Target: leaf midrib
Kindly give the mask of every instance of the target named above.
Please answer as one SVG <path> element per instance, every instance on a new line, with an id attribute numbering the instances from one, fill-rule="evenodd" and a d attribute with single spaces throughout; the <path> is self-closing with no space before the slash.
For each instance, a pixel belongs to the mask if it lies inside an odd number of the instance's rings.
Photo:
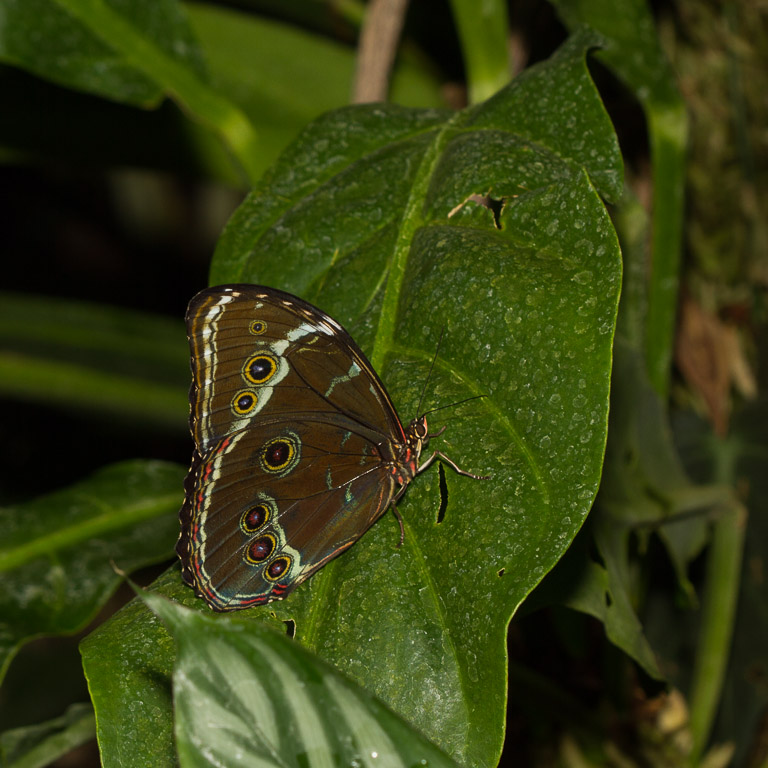
<path id="1" fill-rule="evenodd" d="M 67 548 L 114 530 L 131 527 L 137 523 L 165 514 L 178 500 L 176 493 L 157 496 L 150 502 L 146 501 L 120 508 L 108 507 L 106 512 L 36 538 L 26 543 L 4 550 L 0 550 L 0 572 L 8 571 L 49 553 Z M 79 496 L 72 501 L 106 506 L 100 500 L 87 496 Z"/>
<path id="2" fill-rule="evenodd" d="M 381 370 L 386 356 L 392 348 L 397 311 L 412 238 L 422 219 L 420 211 L 431 178 L 447 134 L 461 113 L 456 112 L 435 134 L 432 143 L 426 150 L 414 179 L 408 199 L 403 209 L 402 222 L 387 276 L 381 310 L 370 360 L 375 370 Z M 326 567 L 328 574 L 318 595 L 310 603 L 302 641 L 307 648 L 317 648 L 317 632 L 320 624 L 319 613 L 325 609 L 326 599 L 333 576 L 334 563 L 330 562 Z"/>
<path id="3" fill-rule="evenodd" d="M 398 307 L 412 241 L 416 230 L 423 222 L 422 212 L 424 199 L 431 179 L 449 132 L 463 113 L 458 112 L 435 131 L 434 139 L 424 154 L 402 214 L 402 223 L 395 246 L 393 257 L 389 265 L 382 304 L 370 359 L 374 370 L 381 371 L 385 360 L 392 348 Z"/>

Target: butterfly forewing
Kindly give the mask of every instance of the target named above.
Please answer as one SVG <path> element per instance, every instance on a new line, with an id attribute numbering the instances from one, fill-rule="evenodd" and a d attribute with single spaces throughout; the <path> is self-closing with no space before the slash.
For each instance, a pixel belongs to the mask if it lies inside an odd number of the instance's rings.
<path id="1" fill-rule="evenodd" d="M 201 291 L 191 302 L 186 317 L 192 355 L 191 426 L 196 448 L 188 480 L 178 549 L 185 579 L 216 610 L 243 608 L 281 597 L 352 543 L 387 509 L 397 489 L 398 459 L 406 436 L 382 383 L 357 345 L 335 321 L 305 302 L 272 289 L 234 285 Z"/>
<path id="2" fill-rule="evenodd" d="M 201 292 L 191 301 L 187 315 L 187 327 L 192 353 L 193 383 L 190 397 L 192 403 L 191 426 L 196 443 L 203 454 L 213 442 L 250 424 L 256 417 L 278 420 L 306 411 L 342 413 L 384 435 L 397 435 L 402 442 L 403 431 L 396 413 L 383 386 L 360 349 L 342 327 L 324 313 L 294 297 L 275 290 L 247 286 L 223 286 Z M 239 393 L 245 398 L 239 408 L 233 401 Z M 252 405 L 247 401 L 250 393 L 256 398 Z"/>

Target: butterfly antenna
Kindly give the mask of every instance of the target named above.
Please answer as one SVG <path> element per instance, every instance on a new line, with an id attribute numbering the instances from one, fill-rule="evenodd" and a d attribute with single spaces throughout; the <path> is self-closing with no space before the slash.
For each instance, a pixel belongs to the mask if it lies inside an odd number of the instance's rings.
<path id="1" fill-rule="evenodd" d="M 436 361 L 442 341 L 445 329 L 442 325 L 436 348 L 424 386 L 418 404 L 416 411 L 417 414 L 421 414 L 421 406 L 436 363 Z"/>
<path id="2" fill-rule="evenodd" d="M 469 397 L 459 401 L 440 406 L 432 409 L 424 413 L 423 416 L 425 416 L 440 410 L 457 406 L 472 400 L 479 399 L 483 399 L 489 396 L 484 394 L 482 395 L 477 395 Z"/>

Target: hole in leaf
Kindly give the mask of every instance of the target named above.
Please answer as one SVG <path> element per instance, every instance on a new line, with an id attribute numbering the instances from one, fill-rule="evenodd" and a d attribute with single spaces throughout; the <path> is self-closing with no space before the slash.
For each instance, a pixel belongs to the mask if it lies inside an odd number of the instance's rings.
<path id="1" fill-rule="evenodd" d="M 489 194 L 479 194 L 475 193 L 468 196 L 464 201 L 453 208 L 448 214 L 448 218 L 452 217 L 466 205 L 471 202 L 481 206 L 490 211 L 492 215 L 495 229 L 502 230 L 500 219 L 501 215 L 506 203 L 506 198 L 493 198 Z"/>
<path id="2" fill-rule="evenodd" d="M 292 639 L 295 635 L 296 627 L 295 621 L 289 619 L 282 622 L 286 625 L 287 636 Z"/>
<path id="3" fill-rule="evenodd" d="M 504 576 L 505 572 L 505 568 L 502 567 L 497 573 L 497 576 L 500 578 Z"/>
<path id="4" fill-rule="evenodd" d="M 440 496 L 440 504 L 437 515 L 437 524 L 443 523 L 448 503 L 448 494 L 447 483 L 445 477 L 445 472 L 442 463 L 438 463 L 439 486 Z"/>
<path id="5" fill-rule="evenodd" d="M 607 607 L 609 607 L 613 604 L 613 600 L 609 592 L 607 590 L 605 593 L 605 602 Z"/>

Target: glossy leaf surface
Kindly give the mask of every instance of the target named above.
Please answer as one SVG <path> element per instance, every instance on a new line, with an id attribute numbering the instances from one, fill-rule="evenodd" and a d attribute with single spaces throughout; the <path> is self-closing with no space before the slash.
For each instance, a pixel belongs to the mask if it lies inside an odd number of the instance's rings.
<path id="1" fill-rule="evenodd" d="M 215 258 L 212 282 L 252 281 L 291 291 L 318 305 L 347 327 L 375 364 L 405 420 L 414 415 L 442 327 L 446 330 L 424 401 L 426 409 L 482 394 L 486 398 L 430 416 L 430 429 L 448 428 L 430 444 L 470 471 L 491 475 L 489 482 L 474 481 L 435 466 L 413 482 L 399 506 L 405 525 L 405 544 L 398 549 L 398 523 L 386 516 L 345 555 L 331 563 L 286 601 L 249 612 L 254 621 L 293 621 L 296 639 L 373 692 L 462 764 L 495 765 L 503 741 L 507 624 L 520 603 L 563 553 L 583 522 L 597 490 L 605 441 L 612 342 L 621 272 L 616 239 L 598 193 L 617 198 L 621 187 L 621 164 L 613 132 L 586 69 L 585 52 L 595 38 L 574 38 L 550 60 L 530 70 L 489 101 L 459 114 L 375 105 L 339 110 L 310 125 L 233 217 Z M 87 643 L 88 669 L 100 666 L 99 653 L 116 653 L 127 624 L 120 616 Z M 147 713 L 115 708 L 119 697 L 110 698 L 110 739 L 132 739 Z M 170 659 L 151 651 L 145 663 L 154 669 L 169 669 Z M 145 675 L 146 693 L 161 696 L 164 683 Z M 98 712 L 98 686 L 108 681 L 88 672 Z"/>
<path id="2" fill-rule="evenodd" d="M 652 385 L 663 398 L 669 385 L 679 288 L 678 279 L 680 266 L 688 125 L 687 110 L 675 81 L 675 75 L 663 52 L 649 4 L 642 0 L 621 0 L 617 3 L 603 0 L 555 0 L 554 5 L 571 30 L 586 22 L 604 36 L 604 46 L 596 54 L 633 92 L 644 109 L 651 148 L 653 180 L 653 215 L 649 237 L 652 254 L 647 307 L 645 356 Z"/>

